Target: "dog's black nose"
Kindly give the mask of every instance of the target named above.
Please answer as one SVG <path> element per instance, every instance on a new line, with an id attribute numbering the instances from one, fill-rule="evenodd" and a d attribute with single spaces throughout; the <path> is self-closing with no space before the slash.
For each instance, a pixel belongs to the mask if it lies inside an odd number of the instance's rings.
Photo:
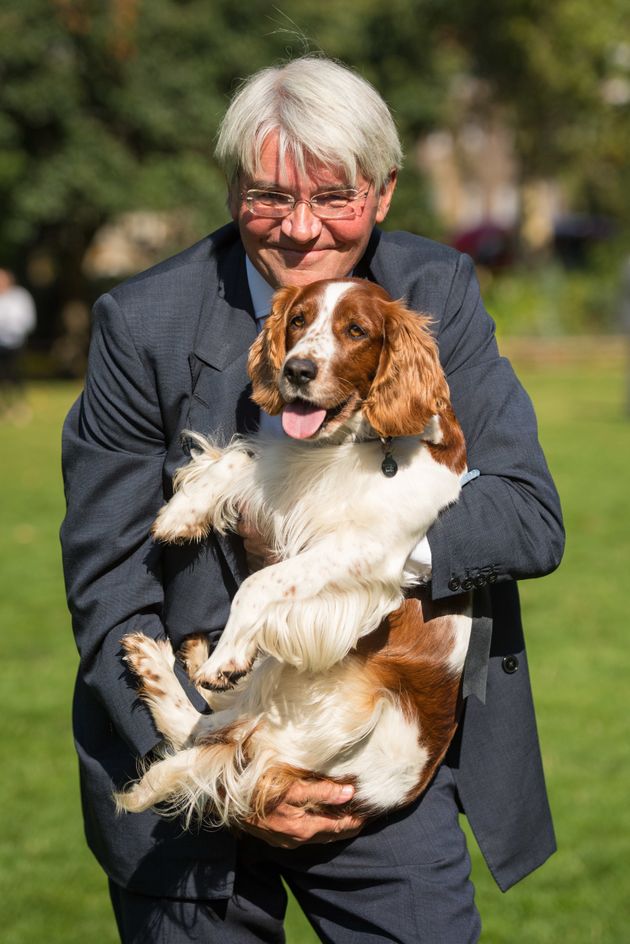
<path id="1" fill-rule="evenodd" d="M 286 378 L 292 383 L 297 386 L 304 386 L 315 378 L 317 374 L 317 365 L 309 359 L 293 357 L 288 360 L 284 366 L 283 372 Z"/>

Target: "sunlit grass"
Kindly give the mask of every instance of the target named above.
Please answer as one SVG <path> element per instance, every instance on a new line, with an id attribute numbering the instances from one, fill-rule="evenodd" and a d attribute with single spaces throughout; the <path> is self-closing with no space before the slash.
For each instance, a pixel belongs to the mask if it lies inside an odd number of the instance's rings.
<path id="1" fill-rule="evenodd" d="M 536 404 L 544 447 L 563 500 L 568 547 L 560 570 L 543 580 L 523 583 L 521 587 L 526 632 L 546 770 L 560 852 L 541 870 L 503 897 L 494 887 L 477 854 L 474 860 L 474 874 L 485 931 L 483 941 L 504 944 L 549 944 L 564 940 L 576 944 L 615 944 L 626 940 L 630 908 L 627 892 L 630 869 L 630 812 L 627 801 L 630 753 L 627 675 L 630 667 L 627 644 L 628 614 L 623 589 L 630 564 L 630 538 L 627 487 L 630 452 L 630 419 L 623 413 L 624 381 L 620 369 L 561 368 L 520 373 Z"/>

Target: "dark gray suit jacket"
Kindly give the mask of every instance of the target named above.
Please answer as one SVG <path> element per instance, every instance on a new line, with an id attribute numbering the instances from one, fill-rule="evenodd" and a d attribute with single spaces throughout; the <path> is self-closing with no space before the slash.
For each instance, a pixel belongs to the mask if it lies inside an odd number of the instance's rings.
<path id="1" fill-rule="evenodd" d="M 81 659 L 74 700 L 74 725 L 88 843 L 106 871 L 118 884 L 152 895 L 208 897 L 229 893 L 233 875 L 234 841 L 225 831 L 183 833 L 180 824 L 150 813 L 116 817 L 110 794 L 136 775 L 137 762 L 161 741 L 120 658 L 120 638 L 131 629 L 158 636 L 166 630 L 176 647 L 186 634 L 202 630 L 216 637 L 226 622 L 230 601 L 246 572 L 240 539 L 213 537 L 198 547 L 154 548 L 148 530 L 171 485 L 172 472 L 187 459 L 179 436 L 184 428 L 224 435 L 255 428 L 258 414 L 248 397 L 245 359 L 256 332 L 245 274 L 244 251 L 232 223 L 181 254 L 120 285 L 97 302 L 85 392 L 69 413 L 64 429 L 64 477 L 68 507 L 62 538 L 68 598 Z M 546 859 L 554 847 L 530 692 L 515 580 L 551 572 L 559 562 L 564 542 L 558 499 L 539 446 L 533 408 L 507 361 L 498 356 L 492 321 L 483 308 L 470 259 L 415 235 L 374 232 L 359 271 L 416 309 L 431 314 L 455 409 L 467 439 L 469 466 L 482 472 L 431 530 L 434 597 L 444 597 L 472 584 L 477 588 L 475 632 L 493 626 L 485 703 L 469 697 L 460 736 L 449 755 L 464 809 L 495 879 L 505 889 Z M 200 697 L 187 686 L 191 699 L 202 708 Z"/>

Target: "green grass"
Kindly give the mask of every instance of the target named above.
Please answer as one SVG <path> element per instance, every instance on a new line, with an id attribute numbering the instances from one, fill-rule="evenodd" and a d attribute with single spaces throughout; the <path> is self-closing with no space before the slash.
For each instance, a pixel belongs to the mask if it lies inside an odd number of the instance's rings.
<path id="1" fill-rule="evenodd" d="M 522 585 L 524 614 L 542 744 L 561 851 L 546 866 L 504 897 L 496 888 L 474 849 L 474 876 L 487 944 L 622 944 L 627 938 L 630 919 L 630 809 L 627 782 L 629 764 L 627 605 L 622 591 L 630 569 L 627 481 L 630 464 L 630 421 L 622 415 L 623 379 L 620 369 L 565 368 L 520 372 L 536 403 L 544 446 L 563 498 L 568 534 L 567 554 L 561 569 L 551 577 Z M 3 539 L 0 549 L 0 639 L 3 673 L 0 696 L 2 767 L 0 782 L 0 904 L 3 941 L 7 944 L 83 944 L 87 940 L 108 944 L 117 941 L 102 875 L 84 845 L 80 820 L 76 767 L 70 733 L 70 703 L 76 657 L 64 601 L 57 537 L 63 502 L 59 470 L 59 429 L 62 417 L 77 390 L 69 385 L 46 385 L 31 388 L 32 421 L 21 428 L 0 422 L 0 503 Z M 293 905 L 288 920 L 288 944 L 305 944 L 315 939 Z"/>
<path id="2" fill-rule="evenodd" d="M 520 372 L 536 403 L 544 448 L 563 500 L 568 547 L 561 568 L 551 577 L 521 584 L 525 625 L 547 777 L 560 852 L 541 870 L 503 897 L 492 885 L 478 855 L 474 859 L 474 874 L 485 931 L 483 940 L 497 944 L 546 944 L 563 940 L 576 944 L 620 944 L 628 939 L 630 859 L 630 809 L 627 802 L 630 753 L 627 676 L 630 665 L 627 642 L 628 608 L 623 592 L 630 564 L 630 541 L 627 486 L 630 457 L 630 418 L 623 415 L 624 379 L 620 370 L 566 369 Z"/>

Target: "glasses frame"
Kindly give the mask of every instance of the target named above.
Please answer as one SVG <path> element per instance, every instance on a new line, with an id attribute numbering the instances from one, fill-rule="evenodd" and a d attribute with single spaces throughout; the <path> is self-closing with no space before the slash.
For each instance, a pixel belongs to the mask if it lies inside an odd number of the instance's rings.
<path id="1" fill-rule="evenodd" d="M 311 213 L 319 220 L 349 220 L 362 216 L 372 184 L 371 182 L 365 191 L 358 191 L 354 188 L 338 188 L 316 194 L 309 199 L 303 198 L 296 199 L 293 195 L 280 190 L 274 190 L 262 188 L 250 188 L 241 191 L 241 196 L 250 212 L 258 218 L 269 219 L 284 219 L 292 214 L 300 203 L 308 204 Z M 253 209 L 254 194 L 276 194 L 289 198 L 292 202 L 285 209 L 281 208 L 269 213 L 261 213 Z M 342 209 L 351 211 L 350 215 L 342 215 L 326 213 L 324 208 L 318 206 L 316 201 L 323 197 L 333 193 L 346 194 L 355 194 L 349 198 L 348 206 Z M 357 207 L 356 202 L 362 199 L 362 203 Z"/>

